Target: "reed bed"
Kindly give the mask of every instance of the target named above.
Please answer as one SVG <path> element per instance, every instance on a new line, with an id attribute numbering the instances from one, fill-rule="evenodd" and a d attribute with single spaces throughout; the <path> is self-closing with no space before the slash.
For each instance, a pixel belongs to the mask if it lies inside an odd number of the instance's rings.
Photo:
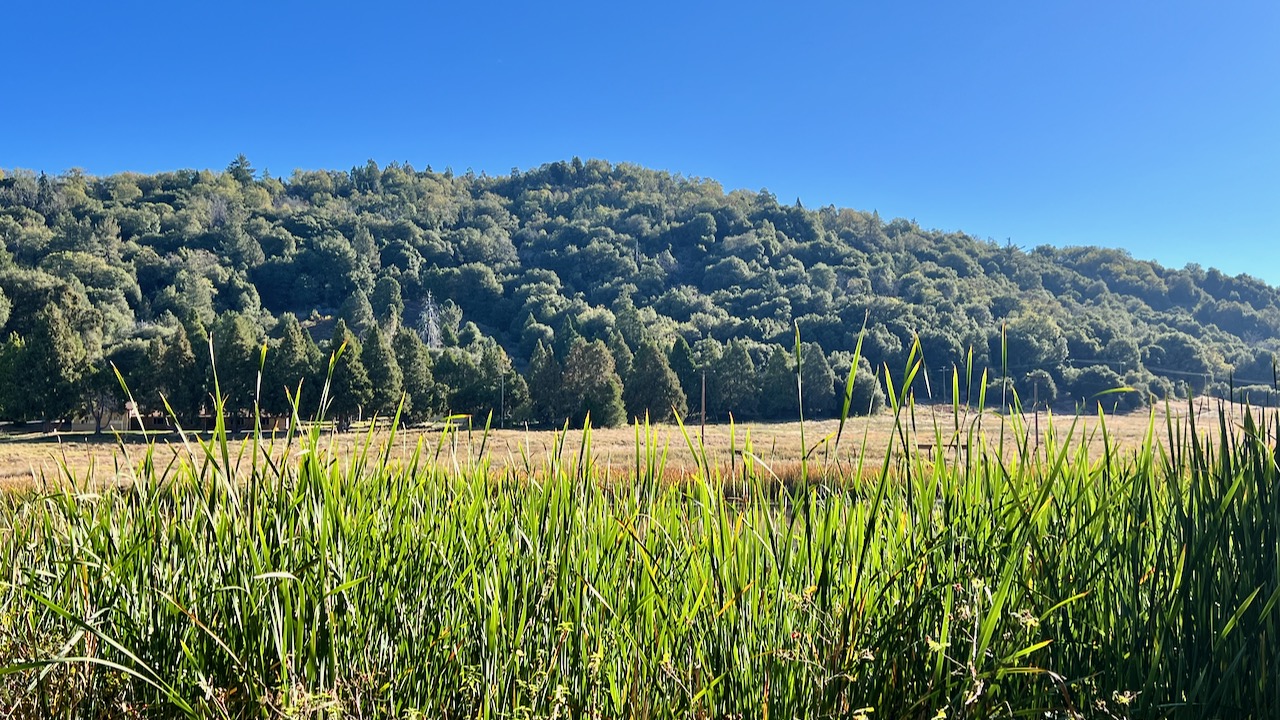
<path id="1" fill-rule="evenodd" d="M 897 432 L 892 448 L 853 448 L 854 423 L 811 446 L 798 472 L 783 480 L 757 456 L 745 430 L 731 458 L 710 457 L 684 435 L 700 466 L 688 478 L 672 483 L 655 431 L 640 423 L 626 478 L 594 464 L 588 427 L 573 455 L 558 449 L 496 470 L 484 457 L 459 461 L 440 443 L 398 449 L 395 438 L 336 453 L 320 432 L 298 430 L 231 443 L 220 428 L 211 440 L 192 439 L 178 461 L 157 465 L 151 452 L 125 461 L 131 485 L 93 494 L 72 473 L 0 504 L 0 717 L 443 718 L 637 718 L 1280 717 L 1280 653 L 1276 607 L 1280 594 L 1280 489 L 1275 416 L 1221 414 L 1215 426 L 1152 422 L 1142 447 L 1119 452 L 1107 439 L 1105 416 L 1094 425 L 1101 438 L 1083 438 L 1079 422 L 1052 420 L 1042 443 L 1015 422 L 992 438 L 965 414 L 957 388 L 955 423 L 918 431 L 908 391 L 891 392 Z"/>

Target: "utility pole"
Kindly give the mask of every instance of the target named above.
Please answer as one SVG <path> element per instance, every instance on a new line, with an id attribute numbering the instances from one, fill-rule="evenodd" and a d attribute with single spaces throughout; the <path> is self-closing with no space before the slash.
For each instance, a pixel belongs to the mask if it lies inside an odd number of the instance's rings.
<path id="1" fill-rule="evenodd" d="M 499 427 L 505 430 L 505 369 L 500 374 L 500 422 Z"/>

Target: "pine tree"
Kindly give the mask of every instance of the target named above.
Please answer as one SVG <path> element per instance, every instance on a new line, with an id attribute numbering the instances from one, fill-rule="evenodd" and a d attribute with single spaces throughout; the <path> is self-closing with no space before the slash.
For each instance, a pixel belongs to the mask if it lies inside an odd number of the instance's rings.
<path id="1" fill-rule="evenodd" d="M 335 325 L 334 333 L 329 345 L 329 351 L 333 367 L 329 393 L 329 410 L 342 427 L 365 408 L 373 398 L 373 388 L 367 371 L 361 359 L 362 348 L 341 318 Z"/>
<path id="2" fill-rule="evenodd" d="M 835 388 L 836 376 L 831 365 L 819 344 L 815 343 L 804 343 L 801 348 L 801 377 L 804 407 L 806 416 L 823 417 L 831 414 L 836 394 Z"/>
<path id="3" fill-rule="evenodd" d="M 637 350 L 632 365 L 632 371 L 624 385 L 624 401 L 629 417 L 642 420 L 647 417 L 656 422 L 667 420 L 673 416 L 682 417 L 687 413 L 687 401 L 678 379 L 670 367 L 666 356 L 651 341 L 643 341 Z"/>
<path id="4" fill-rule="evenodd" d="M 245 316 L 239 313 L 229 312 L 220 317 L 214 331 L 214 358 L 219 389 L 224 399 L 224 411 L 235 419 L 253 412 L 258 394 L 258 378 L 261 356 L 261 346 L 259 342 L 259 329 Z"/>
<path id="5" fill-rule="evenodd" d="M 403 298 L 401 285 L 394 277 L 384 276 L 376 282 L 370 301 L 374 315 L 378 323 L 391 332 L 401 324 L 405 305 Z"/>
<path id="6" fill-rule="evenodd" d="M 560 330 L 555 334 L 554 345 L 554 351 L 556 359 L 563 363 L 575 345 L 583 339 L 572 316 L 568 316 L 564 321 Z"/>
<path id="7" fill-rule="evenodd" d="M 480 360 L 480 376 L 485 379 L 486 393 L 494 413 L 495 423 L 500 427 L 505 427 L 507 419 L 512 415 L 514 409 L 528 403 L 529 397 L 528 387 L 523 377 L 515 372 L 510 359 L 500 345 L 493 341 L 483 350 Z"/>
<path id="8" fill-rule="evenodd" d="M 30 381 L 26 353 L 25 341 L 16 333 L 11 333 L 6 342 L 0 346 L 0 416 L 13 420 L 25 420 L 33 415 L 30 405 L 35 398 L 27 391 L 26 386 Z"/>
<path id="9" fill-rule="evenodd" d="M 443 389 L 435 382 L 431 368 L 430 356 L 418 334 L 407 328 L 401 327 L 394 336 L 392 344 L 398 366 L 402 369 L 403 387 L 406 394 L 404 416 L 410 422 L 417 422 L 442 411 L 444 407 Z"/>
<path id="10" fill-rule="evenodd" d="M 686 398 L 700 398 L 701 376 L 691 348 L 686 340 L 682 336 L 678 336 L 668 355 L 669 366 L 676 375 Z"/>
<path id="11" fill-rule="evenodd" d="M 561 367 L 550 348 L 542 342 L 538 342 L 531 358 L 527 372 L 527 384 L 530 390 L 530 415 L 535 422 L 557 424 L 563 422 L 565 416 L 562 395 L 563 374 Z"/>
<path id="12" fill-rule="evenodd" d="M 353 332 L 360 334 L 365 333 L 371 325 L 375 323 L 374 311 L 367 295 L 362 290 L 358 290 L 343 302 L 339 310 L 339 318 L 346 322 L 346 326 Z"/>
<path id="13" fill-rule="evenodd" d="M 25 348 L 25 363 L 28 369 L 29 379 L 24 391 L 36 400 L 46 420 L 59 420 L 69 418 L 79 406 L 82 398 L 82 381 L 90 369 L 89 359 L 80 335 L 73 330 L 57 306 L 48 306 L 37 313 L 32 331 Z"/>
<path id="14" fill-rule="evenodd" d="M 763 417 L 771 419 L 797 419 L 798 413 L 796 375 L 793 362 L 781 346 L 774 346 L 766 364 L 760 375 L 760 412 Z"/>
<path id="15" fill-rule="evenodd" d="M 598 340 L 588 343 L 580 338 L 570 350 L 564 365 L 562 388 L 569 411 L 570 419 L 576 423 L 583 423 L 589 414 L 592 425 L 599 427 L 611 427 L 625 422 L 625 412 L 622 401 L 622 384 L 616 372 L 612 356 L 603 342 Z"/>
<path id="16" fill-rule="evenodd" d="M 188 427 L 198 423 L 207 394 L 204 371 L 197 361 L 187 329 L 179 327 L 168 342 L 161 347 L 158 362 L 158 384 L 165 400 L 179 422 Z"/>
<path id="17" fill-rule="evenodd" d="M 622 379 L 630 376 L 634 359 L 634 353 L 620 333 L 615 328 L 610 328 L 606 342 L 607 347 L 614 359 L 616 372 Z"/>
<path id="18" fill-rule="evenodd" d="M 319 397 L 319 389 L 314 381 L 322 361 L 319 349 L 294 315 L 286 313 L 280 317 L 281 339 L 274 353 L 269 353 L 266 362 L 262 389 L 264 410 L 276 415 L 290 415 L 293 410 L 290 401 L 290 394 L 299 394 L 294 398 L 300 417 L 308 417 L 313 414 Z"/>
<path id="19" fill-rule="evenodd" d="M 367 371 L 372 387 L 371 400 L 366 410 L 370 415 L 375 413 L 383 417 L 393 417 L 400 403 L 403 392 L 403 376 L 390 345 L 381 331 L 375 323 L 369 330 L 365 337 L 361 355 L 361 360 Z"/>
<path id="20" fill-rule="evenodd" d="M 758 387 L 754 364 L 743 341 L 734 340 L 727 345 L 722 356 L 714 362 L 708 373 L 708 416 L 726 418 L 731 414 L 737 418 L 749 418 L 756 414 L 758 407 Z"/>

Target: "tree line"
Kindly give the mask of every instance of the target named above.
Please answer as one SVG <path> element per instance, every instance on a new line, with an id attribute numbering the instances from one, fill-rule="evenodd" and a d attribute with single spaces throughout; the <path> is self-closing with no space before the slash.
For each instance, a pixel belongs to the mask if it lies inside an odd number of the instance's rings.
<path id="1" fill-rule="evenodd" d="M 826 370 L 842 377 L 865 323 L 860 387 L 870 408 L 885 367 L 900 368 L 917 341 L 935 388 L 955 372 L 990 379 L 989 398 L 1014 390 L 1045 405 L 1079 408 L 1119 385 L 1134 392 L 1100 397 L 1123 408 L 1194 393 L 1272 400 L 1280 332 L 1280 291 L 1254 278 L 1191 265 L 1175 270 L 1107 248 L 1032 248 L 922 228 L 907 219 L 883 221 L 877 213 L 781 202 L 769 192 L 725 191 L 713 181 L 596 160 L 561 162 L 497 177 L 371 163 L 345 171 L 296 171 L 285 179 L 257 170 L 242 156 L 223 170 L 93 176 L 74 170 L 56 176 L 9 170 L 0 179 L 0 417 L 16 420 L 98 415 L 120 407 L 112 363 L 136 391 L 139 406 L 161 412 L 161 393 L 180 417 L 207 410 L 209 337 L 214 338 L 219 382 L 243 403 L 260 394 L 263 409 L 277 413 L 303 379 L 302 403 L 317 402 L 333 351 L 346 345 L 332 376 L 332 411 L 344 417 L 387 411 L 387 398 L 405 396 L 410 417 L 493 412 L 502 421 L 558 422 L 590 412 L 597 423 L 618 422 L 636 408 L 699 410 L 705 369 L 709 417 L 794 417 L 794 329 L 810 343 L 802 354 L 807 413 L 829 413 Z"/>

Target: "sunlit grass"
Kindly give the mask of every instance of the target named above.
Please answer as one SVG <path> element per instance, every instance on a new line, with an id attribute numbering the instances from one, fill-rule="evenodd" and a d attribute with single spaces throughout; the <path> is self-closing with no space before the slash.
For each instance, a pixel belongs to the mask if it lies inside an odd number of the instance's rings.
<path id="1" fill-rule="evenodd" d="M 20 717 L 909 717 L 1280 717 L 1275 603 L 1280 599 L 1280 471 L 1276 464 L 1276 418 L 1247 414 L 1208 428 L 1151 422 L 1141 447 L 1117 451 L 1099 417 L 1102 452 L 1092 452 L 1081 422 L 1047 418 L 1043 441 L 1015 421 L 990 438 L 957 390 L 952 422 L 917 423 L 909 389 L 919 361 L 914 353 L 889 394 L 896 421 L 892 447 L 868 448 L 855 419 L 807 445 L 797 466 L 774 468 L 737 426 L 727 458 L 707 453 L 691 432 L 683 438 L 700 462 L 686 478 L 671 482 L 665 447 L 652 427 L 636 425 L 634 456 L 598 464 L 587 429 L 574 453 L 557 447 L 496 467 L 485 454 L 450 453 L 454 432 L 406 449 L 395 436 L 340 450 L 315 429 L 229 442 L 221 426 L 210 441 L 189 436 L 177 462 L 157 464 L 150 450 L 125 462 L 133 484 L 98 494 L 76 478 L 0 502 L 0 665 L 0 705 Z"/>

